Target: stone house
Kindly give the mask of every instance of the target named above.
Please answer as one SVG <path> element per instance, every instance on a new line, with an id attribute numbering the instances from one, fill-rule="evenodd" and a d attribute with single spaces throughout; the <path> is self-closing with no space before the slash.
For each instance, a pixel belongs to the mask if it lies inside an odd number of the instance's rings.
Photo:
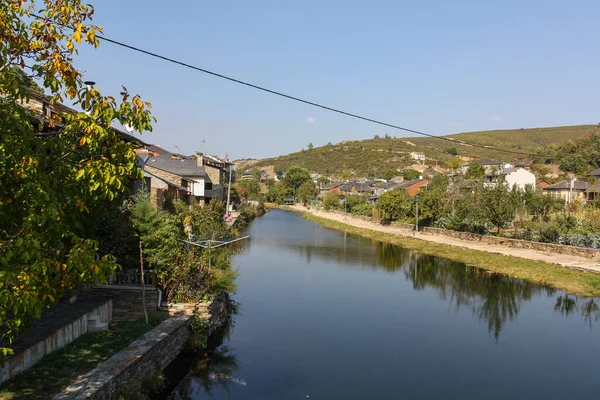
<path id="1" fill-rule="evenodd" d="M 575 201 L 586 201 L 588 197 L 588 190 L 593 186 L 586 181 L 580 181 L 575 178 L 566 180 L 543 188 L 543 194 L 556 198 L 564 199 L 565 204 L 569 204 Z"/>
<path id="2" fill-rule="evenodd" d="M 232 183 L 234 181 L 233 164 L 219 157 L 198 154 L 190 157 L 169 152 L 155 145 L 149 145 L 137 151 L 139 157 L 144 159 L 143 167 L 145 176 L 146 189 L 150 194 L 154 205 L 161 206 L 166 199 L 175 200 L 180 199 L 188 204 L 192 198 L 201 203 L 207 203 L 214 199 L 224 201 L 226 196 L 225 188 L 229 178 L 229 172 L 231 168 Z"/>

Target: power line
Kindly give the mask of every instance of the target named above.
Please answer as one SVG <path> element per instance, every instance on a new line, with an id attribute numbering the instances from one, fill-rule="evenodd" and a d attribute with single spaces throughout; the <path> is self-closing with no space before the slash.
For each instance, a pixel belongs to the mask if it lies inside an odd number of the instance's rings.
<path id="1" fill-rule="evenodd" d="M 438 136 L 392 124 L 345 111 L 307 100 L 254 84 L 234 78 L 202 68 L 171 58 L 112 39 L 102 36 L 96 36 L 101 40 L 153 57 L 194 70 L 226 80 L 275 95 L 326 110 L 358 119 L 395 129 L 457 144 L 497 151 L 506 153 L 530 156 L 535 156 L 534 154 L 504 149 L 461 141 L 442 136 Z M 31 15 L 37 18 L 44 19 L 43 17 L 33 14 Z"/>

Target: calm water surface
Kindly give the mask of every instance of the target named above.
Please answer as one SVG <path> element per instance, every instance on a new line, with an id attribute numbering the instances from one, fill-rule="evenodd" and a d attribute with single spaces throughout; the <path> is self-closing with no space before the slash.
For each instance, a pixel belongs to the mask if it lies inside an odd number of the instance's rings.
<path id="1" fill-rule="evenodd" d="M 568 296 L 562 292 L 516 279 L 495 275 L 457 263 L 322 227 L 289 212 L 273 211 L 252 223 L 248 230 L 251 237 L 243 252 L 232 261 L 240 271 L 238 291 L 234 298 L 242 307 L 225 342 L 209 359 L 194 363 L 192 370 L 170 397 L 177 399 L 458 399 L 600 399 L 600 333 L 598 300 Z"/>

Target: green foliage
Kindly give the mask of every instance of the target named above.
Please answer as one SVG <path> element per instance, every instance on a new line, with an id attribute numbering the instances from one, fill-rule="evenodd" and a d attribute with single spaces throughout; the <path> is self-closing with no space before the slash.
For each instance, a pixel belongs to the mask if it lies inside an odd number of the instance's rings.
<path id="1" fill-rule="evenodd" d="M 373 213 L 374 206 L 375 205 L 364 202 L 365 203 L 360 203 L 352 207 L 351 211 L 353 214 L 372 217 Z"/>
<path id="2" fill-rule="evenodd" d="M 259 181 L 253 179 L 251 180 L 243 180 L 239 181 L 233 185 L 239 199 L 243 201 L 246 200 L 261 200 L 262 198 L 261 190 Z"/>
<path id="3" fill-rule="evenodd" d="M 158 325 L 168 317 L 167 313 L 150 312 L 148 325 L 143 317 L 134 321 L 120 321 L 113 323 L 108 331 L 91 333 L 84 335 L 62 348 L 46 356 L 39 362 L 31 368 L 5 383 L 0 391 L 0 398 L 8 400 L 26 399 L 37 400 L 51 399 L 74 381 L 77 377 L 90 371 L 109 358 L 126 347 L 133 341 Z"/>
<path id="4" fill-rule="evenodd" d="M 316 199 L 318 194 L 317 189 L 315 185 L 312 181 L 306 181 L 298 188 L 297 195 L 297 200 L 300 200 L 304 204 L 308 203 L 311 199 L 312 200 Z"/>
<path id="5" fill-rule="evenodd" d="M 318 187 L 322 187 L 326 184 L 330 183 L 330 178 L 329 178 L 325 176 L 322 176 L 317 179 L 317 185 Z"/>
<path id="6" fill-rule="evenodd" d="M 376 207 L 380 214 L 383 220 L 388 220 L 399 221 L 404 220 L 414 215 L 414 208 L 415 202 L 405 191 L 399 190 L 392 190 L 381 195 L 377 202 Z"/>
<path id="7" fill-rule="evenodd" d="M 296 166 L 291 166 L 287 171 L 284 178 L 283 183 L 286 186 L 292 189 L 295 194 L 296 194 L 301 185 L 306 182 L 311 181 L 309 170 L 304 168 Z"/>
<path id="8" fill-rule="evenodd" d="M 548 163 L 556 163 L 560 165 L 561 170 L 581 175 L 588 173 L 592 170 L 600 167 L 600 132 L 596 129 L 585 136 L 587 137 L 577 140 L 570 140 L 558 145 L 550 145 L 538 152 L 537 161 Z"/>
<path id="9" fill-rule="evenodd" d="M 336 194 L 332 192 L 327 192 L 329 193 L 326 193 L 323 199 L 324 206 L 325 210 L 329 211 L 330 210 L 336 210 L 340 208 L 340 197 Z"/>
<path id="10" fill-rule="evenodd" d="M 283 197 L 289 197 L 294 195 L 293 189 L 284 185 L 283 183 L 278 183 L 273 188 L 268 191 L 267 196 L 267 201 L 279 204 L 283 204 Z"/>
<path id="11" fill-rule="evenodd" d="M 123 90 L 119 101 L 93 88 L 89 90 L 83 85 L 81 72 L 73 66 L 78 44 L 82 41 L 97 48 L 99 27 L 89 24 L 93 9 L 77 0 L 61 2 L 3 2 L 0 8 L 0 26 L 9 29 L 0 29 L 0 92 L 3 98 L 0 104 L 0 305 L 0 360 L 9 353 L 12 340 L 26 325 L 40 316 L 43 309 L 57 302 L 66 290 L 80 283 L 103 282 L 118 266 L 110 253 L 95 259 L 100 249 L 97 226 L 102 216 L 121 218 L 115 210 L 121 203 L 129 181 L 141 178 L 141 171 L 137 166 L 133 144 L 124 141 L 111 127 L 114 123 L 130 125 L 139 132 L 150 130 L 154 120 L 149 111 L 151 105 Z M 88 112 L 66 112 L 61 108 L 47 120 L 25 107 L 33 102 L 31 90 L 38 91 L 32 79 L 39 81 L 48 95 L 48 102 L 59 103 L 67 99 Z M 27 64 L 28 77 L 18 69 Z M 44 19 L 32 18 L 30 13 L 41 14 Z M 40 131 L 55 133 L 40 136 Z"/>
<path id="12" fill-rule="evenodd" d="M 309 149 L 307 150 L 312 150 L 314 147 L 312 143 L 309 143 L 307 147 Z"/>
<path id="13" fill-rule="evenodd" d="M 448 154 L 455 156 L 457 156 L 459 154 L 457 148 L 455 147 L 445 147 L 443 151 Z"/>
<path id="14" fill-rule="evenodd" d="M 269 191 L 274 188 L 276 183 L 274 179 L 273 178 L 269 178 L 265 180 L 265 185 L 267 189 L 267 191 Z"/>
<path id="15" fill-rule="evenodd" d="M 584 138 L 595 127 L 590 125 L 584 126 L 575 126 L 537 129 L 489 131 L 459 134 L 448 136 L 456 140 L 455 145 L 439 139 L 418 137 L 403 139 L 378 140 L 374 139 L 347 141 L 315 148 L 311 151 L 299 152 L 263 160 L 257 163 L 256 167 L 272 166 L 277 169 L 284 170 L 294 165 L 306 168 L 313 172 L 340 176 L 346 171 L 362 178 L 373 171 L 381 179 L 384 172 L 392 169 L 399 170 L 413 163 L 406 155 L 412 151 L 423 152 L 428 160 L 435 160 L 442 164 L 454 157 L 443 150 L 449 146 L 456 147 L 459 153 L 478 159 L 499 159 L 514 163 L 520 155 L 500 152 L 494 148 L 524 152 L 535 153 L 539 147 L 554 143 L 560 143 L 570 139 L 574 140 Z M 495 148 L 469 147 L 458 143 L 463 140 L 466 142 Z M 460 165 L 464 162 L 458 158 Z"/>
<path id="16" fill-rule="evenodd" d="M 485 173 L 485 168 L 483 165 L 476 163 L 470 163 L 467 171 L 465 175 L 465 178 L 470 179 L 481 179 L 484 177 Z"/>
<path id="17" fill-rule="evenodd" d="M 458 157 L 454 157 L 452 158 L 446 162 L 446 166 L 451 170 L 455 172 L 460 168 L 463 163 L 462 159 L 461 159 Z"/>
<path id="18" fill-rule="evenodd" d="M 259 181 L 260 181 L 262 175 L 260 170 L 256 169 L 252 171 L 252 176 L 254 180 Z"/>
<path id="19" fill-rule="evenodd" d="M 381 174 L 380 173 L 380 178 L 385 180 L 388 181 L 394 178 L 395 177 L 400 175 L 398 170 L 397 170 L 391 169 L 393 170 L 388 170 Z"/>
<path id="20" fill-rule="evenodd" d="M 400 175 L 404 177 L 404 179 L 408 181 L 418 179 L 420 175 L 420 174 L 418 171 L 410 169 L 405 169 L 407 170 L 402 170 Z"/>

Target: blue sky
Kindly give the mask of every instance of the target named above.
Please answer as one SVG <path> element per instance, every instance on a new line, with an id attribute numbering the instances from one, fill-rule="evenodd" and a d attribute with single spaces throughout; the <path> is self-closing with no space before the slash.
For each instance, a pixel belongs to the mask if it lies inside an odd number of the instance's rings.
<path id="1" fill-rule="evenodd" d="M 600 8 L 599 1 L 509 0 L 494 2 L 474 0 L 372 1 L 177 1 L 105 0 L 95 2 L 95 23 L 104 27 L 106 36 L 210 70 L 354 113 L 438 135 L 468 131 L 598 123 L 600 24 L 596 23 Z M 315 146 L 382 135 L 407 136 L 403 133 L 280 98 L 105 43 L 99 49 L 81 49 L 77 64 L 104 94 L 118 94 L 122 85 L 152 103 L 157 120 L 154 131 L 143 135 L 144 140 L 187 154 L 202 151 L 238 158 L 275 156 L 297 151 L 312 142 Z"/>

